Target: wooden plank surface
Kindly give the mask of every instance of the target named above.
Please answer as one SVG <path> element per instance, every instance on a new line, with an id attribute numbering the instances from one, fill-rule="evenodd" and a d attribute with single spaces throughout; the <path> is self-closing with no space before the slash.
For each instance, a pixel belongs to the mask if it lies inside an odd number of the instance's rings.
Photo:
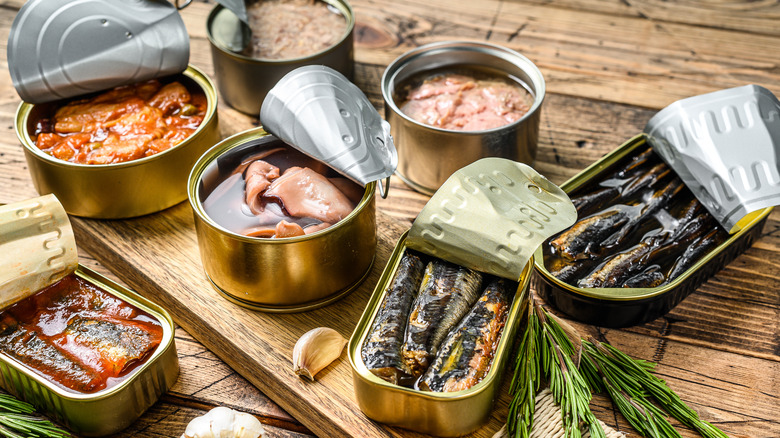
<path id="1" fill-rule="evenodd" d="M 455 39 L 485 40 L 518 50 L 539 65 L 547 81 L 548 95 L 544 104 L 536 169 L 558 184 L 641 130 L 649 118 L 659 109 L 677 99 L 713 90 L 755 82 L 780 95 L 780 25 L 780 4 L 772 1 L 732 2 L 597 0 L 448 2 L 443 0 L 386 2 L 357 0 L 351 2 L 356 12 L 356 82 L 381 111 L 380 78 L 385 66 L 404 51 L 427 42 Z M 226 354 L 224 346 L 244 329 L 239 325 L 259 316 L 226 303 L 203 284 L 188 205 L 184 204 L 162 213 L 159 219 L 109 222 L 76 220 L 79 242 L 136 289 L 164 304 L 186 329 L 194 326 L 180 306 L 196 305 L 208 319 L 234 309 L 238 315 L 215 334 L 191 331 L 201 341 L 291 413 L 292 417 L 180 329 L 176 337 L 183 372 L 173 391 L 121 436 L 179 436 L 189 419 L 220 403 L 254 413 L 269 426 L 270 436 L 300 436 L 308 428 L 322 436 L 403 434 L 366 421 L 360 414 L 331 416 L 318 386 L 329 386 L 341 393 L 337 406 L 350 406 L 351 382 L 345 356 L 313 386 L 284 376 L 279 383 L 269 368 L 260 373 L 247 365 L 250 355 L 269 354 L 279 376 L 289 370 L 289 356 L 260 346 L 245 356 Z M 780 212 L 771 215 L 760 240 L 666 316 L 626 331 L 584 328 L 622 348 L 632 356 L 659 361 L 658 372 L 706 418 L 736 437 L 780 437 L 780 261 Z M 0 203 L 35 196 L 12 125 L 18 98 L 11 86 L 3 49 L 0 65 Z M 380 236 L 389 241 L 416 215 L 427 199 L 395 180 L 388 200 L 380 200 Z M 182 13 L 191 36 L 191 62 L 213 75 L 204 23 L 212 4 L 197 1 Z M 309 324 L 329 323 L 347 335 L 352 331 L 349 320 L 361 312 L 366 292 L 360 292 L 333 306 L 348 319 L 330 320 L 328 308 L 298 316 L 278 316 L 282 325 L 299 318 Z M 219 109 L 223 136 L 254 126 L 257 122 L 222 105 Z M 5 44 L 12 20 L 21 0 L 0 2 L 0 44 Z M 593 402 L 599 418 L 623 430 L 631 430 L 602 397 Z M 140 236 L 151 231 L 157 242 L 169 237 L 182 245 L 180 253 L 145 247 Z M 488 437 L 507 413 L 504 394 L 489 424 L 475 435 Z M 300 401 L 286 401 L 288 388 L 306 393 Z M 172 263 L 185 267 L 175 273 L 157 268 Z M 195 292 L 201 301 L 184 301 L 184 291 Z M 295 339 L 294 330 L 286 330 L 282 337 L 288 343 Z M 166 298 L 173 289 L 182 299 Z M 378 259 L 388 256 L 383 245 Z M 682 436 L 697 436 L 688 430 Z"/>

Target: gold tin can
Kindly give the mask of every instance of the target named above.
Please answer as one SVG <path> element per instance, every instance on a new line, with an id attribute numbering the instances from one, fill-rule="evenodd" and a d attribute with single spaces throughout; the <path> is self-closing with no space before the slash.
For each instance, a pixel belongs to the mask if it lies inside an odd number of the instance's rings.
<path id="1" fill-rule="evenodd" d="M 531 165 L 536 156 L 541 108 L 545 95 L 545 81 L 539 69 L 525 56 L 506 48 L 482 42 L 447 41 L 429 44 L 412 50 L 400 56 L 386 68 L 381 81 L 381 86 L 385 107 L 385 118 L 390 123 L 398 152 L 399 162 L 396 174 L 413 189 L 429 195 L 433 194 L 453 172 L 484 157 L 501 157 Z M 517 79 L 533 95 L 533 103 L 528 112 L 520 119 L 507 125 L 483 131 L 458 131 L 434 127 L 418 122 L 402 112 L 398 104 L 398 88 L 409 79 L 422 73 L 442 69 L 466 68 L 485 71 Z"/>
<path id="2" fill-rule="evenodd" d="M 187 178 L 193 165 L 202 154 L 220 140 L 217 116 L 217 96 L 213 83 L 203 72 L 190 65 L 184 73 L 170 78 L 179 81 L 189 88 L 202 90 L 208 100 L 208 109 L 203 121 L 192 135 L 176 146 L 152 156 L 122 163 L 99 165 L 77 164 L 58 159 L 37 148 L 29 133 L 34 132 L 36 121 L 57 106 L 59 102 L 35 105 L 24 102 L 18 108 L 15 121 L 16 134 L 23 146 L 26 159 L 35 188 L 40 195 L 54 193 L 69 214 L 85 217 L 105 219 L 129 218 L 157 212 L 179 203 L 187 198 Z"/>
<path id="3" fill-rule="evenodd" d="M 255 128 L 229 137 L 209 150 L 195 165 L 189 179 L 189 200 L 194 213 L 195 225 L 203 266 L 207 276 L 217 290 L 230 301 L 248 308 L 269 312 L 297 312 L 321 307 L 339 299 L 356 288 L 370 272 L 376 250 L 375 181 L 366 185 L 363 197 L 351 213 L 336 224 L 313 234 L 293 238 L 269 239 L 249 237 L 229 231 L 210 218 L 203 207 L 207 186 L 217 184 L 221 162 L 285 145 L 282 141 L 268 134 L 261 128 Z"/>
<path id="4" fill-rule="evenodd" d="M 361 350 L 381 305 L 387 288 L 394 276 L 405 250 L 408 230 L 399 240 L 349 341 L 348 354 L 353 371 L 353 382 L 359 408 L 371 419 L 418 432 L 440 436 L 461 436 L 474 431 L 488 419 L 501 387 L 501 380 L 504 368 L 511 355 L 517 329 L 522 319 L 522 309 L 529 286 L 533 263 L 533 258 L 526 265 L 521 274 L 511 307 L 489 371 L 481 382 L 466 390 L 448 393 L 440 392 L 427 392 L 394 385 L 376 376 L 368 370 L 361 357 Z"/>
<path id="5" fill-rule="evenodd" d="M 0 352 L 0 386 L 17 397 L 32 404 L 80 435 L 89 436 L 102 436 L 115 433 L 129 426 L 173 386 L 179 374 L 178 359 L 174 342 L 174 325 L 172 319 L 164 309 L 93 271 L 80 265 L 74 274 L 155 317 L 163 328 L 163 339 L 153 354 L 118 385 L 90 394 L 79 393 L 65 389 L 53 383 L 4 353 Z"/>
<path id="6" fill-rule="evenodd" d="M 543 247 L 539 247 L 534 255 L 535 261 L 535 274 L 532 282 L 535 289 L 547 302 L 575 319 L 594 325 L 608 327 L 622 327 L 645 323 L 665 314 L 712 276 L 752 245 L 754 241 L 760 237 L 763 226 L 772 210 L 771 207 L 756 211 L 745 216 L 738 225 L 739 230 L 683 273 L 667 284 L 653 288 L 583 288 L 570 285 L 553 276 L 546 268 L 544 262 Z M 649 147 L 646 135 L 640 133 L 560 186 L 567 194 L 571 194 L 612 171 L 625 158 L 638 153 L 640 149 Z"/>
<path id="7" fill-rule="evenodd" d="M 273 86 L 288 73 L 299 67 L 307 65 L 324 65 L 336 70 L 351 80 L 353 76 L 354 61 L 353 34 L 355 23 L 354 12 L 347 0 L 317 0 L 325 3 L 339 11 L 346 21 L 345 31 L 340 40 L 331 47 L 306 57 L 289 59 L 263 59 L 253 58 L 240 52 L 250 37 L 250 30 L 233 12 L 218 4 L 213 8 L 208 17 L 206 26 L 219 93 L 227 104 L 239 111 L 257 118 L 266 95 Z M 231 50 L 232 45 L 238 45 L 237 50 Z"/>

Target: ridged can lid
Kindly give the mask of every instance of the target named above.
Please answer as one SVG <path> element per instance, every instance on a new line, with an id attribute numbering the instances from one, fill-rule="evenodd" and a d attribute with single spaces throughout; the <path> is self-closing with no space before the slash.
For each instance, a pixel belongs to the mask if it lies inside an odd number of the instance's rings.
<path id="1" fill-rule="evenodd" d="M 13 22 L 8 41 L 7 58 L 12 81 L 20 97 L 28 103 L 43 103 L 182 72 L 187 68 L 189 57 L 189 37 L 183 21 L 174 5 L 162 0 L 29 0 L 19 11 Z"/>
<path id="2" fill-rule="evenodd" d="M 387 178 L 395 171 L 398 161 L 397 153 L 390 132 L 390 126 L 379 114 L 361 90 L 340 73 L 328 67 L 312 65 L 298 68 L 285 75 L 269 92 L 263 102 L 259 118 L 265 130 L 304 153 L 330 166 L 348 178 L 362 185 Z M 387 188 L 380 185 L 380 190 L 385 197 Z"/>
<path id="3" fill-rule="evenodd" d="M 527 165 L 506 159 L 490 157 L 482 159 L 460 169 L 450 176 L 429 201 L 415 220 L 406 240 L 407 247 L 469 268 L 516 281 L 537 248 L 549 237 L 571 226 L 577 218 L 576 209 L 565 192 Z"/>
<path id="4" fill-rule="evenodd" d="M 77 247 L 72 229 L 67 215 L 63 207 L 53 194 L 5 205 L 0 207 L 0 266 L 0 309 L 37 292 L 75 271 L 78 265 Z"/>
<path id="5" fill-rule="evenodd" d="M 746 85 L 680 100 L 658 112 L 647 124 L 645 131 L 653 148 L 681 178 L 686 185 L 725 229 L 732 233 L 739 230 L 738 222 L 749 212 L 780 204 L 780 102 L 768 89 L 755 85 Z"/>

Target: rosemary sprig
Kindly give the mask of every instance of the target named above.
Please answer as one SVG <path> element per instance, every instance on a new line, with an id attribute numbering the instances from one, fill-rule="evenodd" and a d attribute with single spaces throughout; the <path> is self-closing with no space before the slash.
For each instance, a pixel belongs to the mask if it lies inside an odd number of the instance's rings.
<path id="1" fill-rule="evenodd" d="M 582 376 L 571 358 L 575 353 L 575 347 L 559 323 L 540 306 L 536 304 L 533 295 L 529 295 L 527 306 L 527 324 L 520 346 L 513 379 L 510 389 L 512 400 L 509 407 L 508 428 L 511 436 L 518 438 L 527 438 L 532 430 L 535 401 L 535 396 L 543 379 L 548 382 L 555 401 L 561 408 L 562 420 L 566 438 L 580 438 L 583 423 L 588 424 L 593 438 L 605 438 L 604 431 L 589 408 L 591 396 L 589 380 Z"/>
<path id="2" fill-rule="evenodd" d="M 509 435 L 518 438 L 528 438 L 532 429 L 537 394 L 540 384 L 537 351 L 537 336 L 539 321 L 531 305 L 526 300 L 526 327 L 518 351 L 518 355 L 510 388 L 512 400 L 509 406 L 509 412 L 507 424 Z"/>
<path id="3" fill-rule="evenodd" d="M 8 438 L 42 438 L 46 437 L 57 438 L 68 438 L 72 436 L 69 433 L 60 429 L 49 421 L 41 417 L 30 415 L 36 411 L 33 406 L 25 402 L 19 400 L 8 394 L 0 394 L 0 436 Z"/>
<path id="4" fill-rule="evenodd" d="M 590 386 L 587 381 L 582 375 L 572 359 L 576 352 L 572 342 L 555 319 L 541 305 L 535 305 L 536 311 L 542 331 L 541 336 L 540 354 L 542 372 L 549 382 L 551 391 L 557 404 L 561 407 L 566 438 L 581 438 L 580 428 L 582 423 L 586 423 L 589 427 L 592 438 L 605 438 L 604 431 L 590 409 L 589 404 L 591 397 Z"/>
<path id="5" fill-rule="evenodd" d="M 592 342 L 583 342 L 587 356 L 597 363 L 605 381 L 610 380 L 622 390 L 622 394 L 632 398 L 646 400 L 650 395 L 662 409 L 687 426 L 695 430 L 705 438 L 729 438 L 726 434 L 716 427 L 709 423 L 700 419 L 697 413 L 683 402 L 677 394 L 667 386 L 665 381 L 650 373 L 655 365 L 651 362 L 633 359 L 613 346 L 593 340 Z M 621 408 L 621 412 L 630 422 L 631 420 Z M 660 436 L 679 436 L 675 431 L 675 435 L 666 434 Z M 648 420 L 652 420 L 651 415 L 647 415 Z M 651 407 L 656 407 L 648 402 Z"/>

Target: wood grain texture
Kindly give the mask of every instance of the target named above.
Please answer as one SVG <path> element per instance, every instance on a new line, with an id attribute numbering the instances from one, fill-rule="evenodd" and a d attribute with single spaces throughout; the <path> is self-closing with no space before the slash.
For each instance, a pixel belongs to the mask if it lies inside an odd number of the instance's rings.
<path id="1" fill-rule="evenodd" d="M 384 67 L 403 52 L 424 43 L 453 39 L 488 41 L 516 49 L 538 64 L 548 82 L 535 169 L 559 184 L 642 130 L 655 111 L 680 98 L 753 81 L 779 94 L 780 4 L 771 0 L 702 2 L 691 0 L 556 0 L 451 2 L 446 0 L 381 2 L 374 0 L 353 0 L 357 20 L 355 81 L 382 113 L 379 83 Z M 189 207 L 184 203 L 156 215 L 125 221 L 74 220 L 80 244 L 135 289 L 165 306 L 196 339 L 177 329 L 176 340 L 182 372 L 174 389 L 120 437 L 179 436 L 190 419 L 219 404 L 250 412 L 269 425 L 270 436 L 299 436 L 309 429 L 321 436 L 415 436 L 368 421 L 355 409 L 346 354 L 313 384 L 296 379 L 289 371 L 291 345 L 300 334 L 317 325 L 330 325 L 348 337 L 395 239 L 428 200 L 394 178 L 389 199 L 378 199 L 380 250 L 371 276 L 358 291 L 337 304 L 306 314 L 270 316 L 244 310 L 223 300 L 202 276 Z M 780 437 L 780 275 L 780 212 L 772 213 L 760 240 L 665 316 L 642 326 L 617 331 L 577 326 L 624 349 L 630 355 L 659 362 L 658 372 L 707 419 L 735 437 Z M 8 75 L 5 47 L 11 22 L 23 0 L 0 1 L 0 203 L 35 197 L 21 149 L 13 132 L 13 118 L 19 102 Z M 214 77 L 204 20 L 214 3 L 197 0 L 181 13 L 191 36 L 191 62 Z M 258 121 L 219 104 L 220 129 L 224 137 L 257 125 Z M 606 399 L 598 395 L 593 403 L 598 417 L 621 430 L 631 430 Z M 508 400 L 505 389 L 489 424 L 474 435 L 489 436 L 504 420 Z M 684 437 L 698 436 L 685 429 Z M 204 323 L 215 330 L 202 330 Z"/>

